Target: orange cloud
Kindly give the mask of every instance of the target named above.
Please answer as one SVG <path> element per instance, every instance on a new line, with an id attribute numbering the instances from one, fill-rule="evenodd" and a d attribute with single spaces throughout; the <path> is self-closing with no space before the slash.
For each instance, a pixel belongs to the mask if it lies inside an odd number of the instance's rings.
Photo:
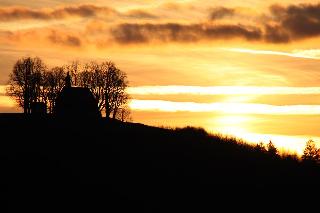
<path id="1" fill-rule="evenodd" d="M 151 41 L 170 42 L 195 42 L 203 40 L 226 39 L 239 38 L 243 38 L 247 40 L 257 40 L 261 39 L 261 31 L 257 28 L 252 26 L 232 25 L 215 25 L 202 23 L 196 24 L 187 25 L 175 23 L 169 23 L 165 24 L 121 24 L 114 28 L 111 33 L 116 42 L 123 44 L 132 43 L 143 43 Z"/>
<path id="2" fill-rule="evenodd" d="M 234 16 L 236 14 L 236 10 L 232 8 L 220 7 L 216 7 L 218 8 L 213 8 L 210 15 L 210 19 L 212 20 L 216 20 L 228 17 Z"/>
<path id="3" fill-rule="evenodd" d="M 63 34 L 63 33 L 52 30 L 48 36 L 47 37 L 49 41 L 55 44 L 57 44 L 74 47 L 80 47 L 82 43 L 81 39 L 78 36 L 74 35 Z"/>
<path id="4" fill-rule="evenodd" d="M 286 42 L 290 40 L 297 39 L 301 39 L 314 37 L 320 35 L 320 4 L 301 4 L 299 5 L 291 5 L 284 7 L 278 5 L 274 5 L 270 7 L 271 14 L 274 18 L 275 23 L 273 27 L 269 26 L 268 25 L 267 32 L 274 32 L 269 34 L 269 41 L 282 41 Z"/>
<path id="5" fill-rule="evenodd" d="M 170 21 L 158 14 L 141 9 L 129 10 L 130 11 L 120 13 L 113 9 L 108 7 L 89 5 L 68 6 L 57 8 L 51 10 L 47 9 L 9 8 L 4 8 L 0 9 L 0 21 L 31 19 L 39 19 L 43 20 L 58 19 L 74 16 L 89 18 L 89 20 L 85 20 L 84 24 L 67 29 L 65 25 L 55 25 L 54 27 L 38 28 L 21 31 L 4 31 L 0 32 L 0 39 L 5 41 L 8 40 L 12 43 L 24 41 L 28 42 L 37 39 L 38 43 L 43 42 L 56 45 L 71 47 L 81 47 L 88 44 L 100 48 L 114 44 L 124 45 L 129 44 L 162 43 L 183 43 L 212 42 L 218 40 L 243 39 L 248 41 L 252 41 L 272 43 L 287 43 L 298 40 L 316 37 L 320 35 L 320 4 L 302 4 L 285 6 L 274 5 L 270 7 L 269 14 L 264 15 L 264 19 L 259 19 L 257 14 L 255 21 L 251 23 L 244 22 L 239 24 L 235 18 L 243 15 L 240 8 L 217 7 L 209 10 L 209 14 L 210 18 L 205 20 L 197 21 L 184 22 L 177 20 Z M 98 16 L 114 15 L 116 21 L 107 21 Z M 225 23 L 224 19 L 232 18 L 232 22 Z"/>
<path id="6" fill-rule="evenodd" d="M 112 31 L 112 35 L 116 41 L 122 44 L 133 43 L 143 43 L 151 41 L 170 42 L 195 42 L 203 40 L 228 39 L 241 38 L 248 40 L 253 40 L 270 43 L 288 43 L 294 41 L 320 36 L 320 4 L 300 4 L 286 6 L 272 5 L 269 9 L 269 13 L 265 14 L 256 14 L 253 23 L 244 22 L 239 25 L 234 18 L 231 24 L 226 24 L 219 21 L 237 17 L 241 17 L 244 15 L 239 8 L 218 7 L 210 9 L 209 17 L 209 21 L 214 21 L 214 24 L 209 22 L 204 22 L 188 24 L 182 24 L 177 22 L 165 23 L 144 23 L 140 24 L 132 23 L 127 23 L 119 25 Z"/>
<path id="7" fill-rule="evenodd" d="M 144 19 L 155 19 L 160 18 L 154 14 L 151 13 L 140 9 L 134 9 L 136 10 L 132 10 L 126 13 L 127 16 L 131 18 Z"/>
<path id="8" fill-rule="evenodd" d="M 78 34 L 74 32 L 63 30 L 57 29 L 41 28 L 39 29 L 32 29 L 21 31 L 15 31 L 11 32 L 9 31 L 0 33 L 0 40 L 4 43 L 10 43 L 16 45 L 20 45 L 38 47 L 42 45 L 44 46 L 49 45 L 55 45 L 67 47 L 80 47 L 84 44 L 85 39 Z"/>
<path id="9" fill-rule="evenodd" d="M 81 5 L 77 6 L 70 6 L 58 8 L 52 10 L 46 9 L 37 10 L 23 7 L 14 7 L 0 8 L 0 21 L 12 21 L 16 20 L 35 19 L 40 20 L 61 19 L 66 18 L 71 16 L 84 17 L 93 17 L 99 14 L 106 15 L 117 15 L 118 13 L 117 11 L 111 8 L 107 7 L 102 7 L 91 5 Z"/>

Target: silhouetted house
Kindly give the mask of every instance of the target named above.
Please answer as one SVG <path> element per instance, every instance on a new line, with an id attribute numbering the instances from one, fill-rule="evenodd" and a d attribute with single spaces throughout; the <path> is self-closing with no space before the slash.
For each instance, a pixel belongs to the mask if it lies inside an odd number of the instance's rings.
<path id="1" fill-rule="evenodd" d="M 98 108 L 97 100 L 95 98 L 92 93 L 88 88 L 76 87 L 71 87 L 71 81 L 69 73 L 66 78 L 66 82 L 65 86 L 57 97 L 54 112 L 57 117 L 63 118 L 88 119 L 88 118 L 93 119 L 101 117 L 101 114 Z"/>

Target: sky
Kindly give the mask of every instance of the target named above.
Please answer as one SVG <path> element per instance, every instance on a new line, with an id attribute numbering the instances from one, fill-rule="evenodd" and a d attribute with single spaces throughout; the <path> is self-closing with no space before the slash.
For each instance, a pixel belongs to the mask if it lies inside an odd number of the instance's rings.
<path id="1" fill-rule="evenodd" d="M 190 125 L 203 127 L 213 133 L 220 133 L 233 135 L 255 143 L 272 141 L 279 147 L 301 153 L 307 139 L 320 140 L 320 42 L 320 2 L 305 0 L 264 1 L 252 0 L 237 1 L 233 0 L 174 0 L 97 0 L 93 1 L 71 0 L 27 0 L 0 0 L 0 112 L 16 112 L 20 110 L 10 98 L 5 95 L 5 86 L 14 63 L 21 57 L 38 56 L 50 67 L 67 64 L 74 60 L 85 62 L 92 60 L 100 61 L 111 60 L 122 70 L 127 73 L 130 84 L 128 91 L 132 98 L 131 105 L 133 121 L 152 125 L 173 127 Z"/>

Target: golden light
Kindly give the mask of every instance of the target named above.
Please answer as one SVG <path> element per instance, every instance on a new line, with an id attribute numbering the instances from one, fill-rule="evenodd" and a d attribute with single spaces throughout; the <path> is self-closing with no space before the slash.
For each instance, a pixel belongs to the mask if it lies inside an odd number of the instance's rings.
<path id="1" fill-rule="evenodd" d="M 294 153 L 302 156 L 307 140 L 312 138 L 313 140 L 320 141 L 320 137 L 314 137 L 306 135 L 300 135 L 295 136 L 271 134 L 265 134 L 253 133 L 250 127 L 256 118 L 253 116 L 231 115 L 226 115 L 224 116 L 219 116 L 216 118 L 210 119 L 211 126 L 207 128 L 211 133 L 217 133 L 239 138 L 243 139 L 247 142 L 252 144 L 256 144 L 261 142 L 266 145 L 271 141 L 277 147 L 281 154 L 284 153 Z"/>
<path id="2" fill-rule="evenodd" d="M 209 125 L 208 129 L 210 132 L 217 133 L 221 133 L 227 135 L 231 135 L 239 137 L 241 136 L 241 137 L 248 133 L 249 128 L 249 124 L 248 124 L 253 118 L 249 116 L 241 115 L 222 115 L 209 119 Z"/>

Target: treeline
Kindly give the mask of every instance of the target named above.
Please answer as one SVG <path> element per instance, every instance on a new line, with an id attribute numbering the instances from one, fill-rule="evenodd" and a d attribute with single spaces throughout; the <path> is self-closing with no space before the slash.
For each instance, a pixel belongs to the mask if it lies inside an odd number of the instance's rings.
<path id="1" fill-rule="evenodd" d="M 128 86 L 128 82 L 126 73 L 122 71 L 111 61 L 106 61 L 99 63 L 93 61 L 86 63 L 82 63 L 75 61 L 69 64 L 61 66 L 57 66 L 50 68 L 39 58 L 26 57 L 18 60 L 13 67 L 12 73 L 10 74 L 8 83 L 7 94 L 16 100 L 17 104 L 22 107 L 25 114 L 31 114 L 32 103 L 41 102 L 46 104 L 48 113 L 54 113 L 56 98 L 65 85 L 65 79 L 68 73 L 71 78 L 72 85 L 88 88 L 96 98 L 98 107 L 100 112 L 105 112 L 106 117 L 115 118 L 122 120 L 128 120 L 130 117 L 130 112 L 127 106 L 129 95 L 125 92 Z"/>
<path id="2" fill-rule="evenodd" d="M 245 149 L 251 150 L 259 154 L 265 154 L 272 158 L 278 158 L 291 159 L 297 161 L 300 159 L 303 163 L 308 164 L 314 166 L 320 166 L 320 148 L 318 148 L 315 141 L 311 139 L 306 142 L 305 147 L 303 153 L 301 157 L 295 154 L 281 153 L 271 140 L 266 144 L 262 142 L 258 143 L 254 145 L 247 142 L 239 138 L 220 135 L 221 134 L 215 135 L 209 134 L 205 129 L 201 127 L 196 127 L 189 126 L 182 128 L 176 128 L 174 129 L 162 127 L 175 132 L 183 132 L 183 134 L 190 138 L 192 138 L 196 136 L 200 136 L 206 138 L 206 137 L 218 139 L 223 142 L 228 143 L 232 143 L 236 145 Z"/>
<path id="3" fill-rule="evenodd" d="M 309 164 L 320 164 L 320 148 L 317 148 L 316 143 L 312 140 L 311 139 L 307 141 L 304 149 L 303 154 L 301 157 L 302 161 Z M 265 146 L 264 144 L 260 143 L 256 145 L 256 149 L 260 150 L 260 151 L 268 153 L 274 156 L 279 155 L 278 149 L 274 146 L 272 142 L 271 141 Z"/>
<path id="4" fill-rule="evenodd" d="M 315 141 L 314 141 L 310 139 L 306 143 L 303 153 L 301 157 L 302 162 L 312 165 L 320 165 L 320 148 L 317 147 Z M 271 156 L 276 157 L 280 157 L 280 152 L 272 142 L 273 141 L 269 141 L 269 143 L 265 144 L 261 142 L 255 145 L 254 148 L 257 152 L 264 153 L 266 153 Z M 294 154 L 292 155 L 283 155 L 286 157 L 290 156 L 297 159 L 299 158 Z M 235 140 L 239 145 L 239 140 L 235 139 Z M 241 141 L 240 139 L 240 143 L 242 143 Z"/>

